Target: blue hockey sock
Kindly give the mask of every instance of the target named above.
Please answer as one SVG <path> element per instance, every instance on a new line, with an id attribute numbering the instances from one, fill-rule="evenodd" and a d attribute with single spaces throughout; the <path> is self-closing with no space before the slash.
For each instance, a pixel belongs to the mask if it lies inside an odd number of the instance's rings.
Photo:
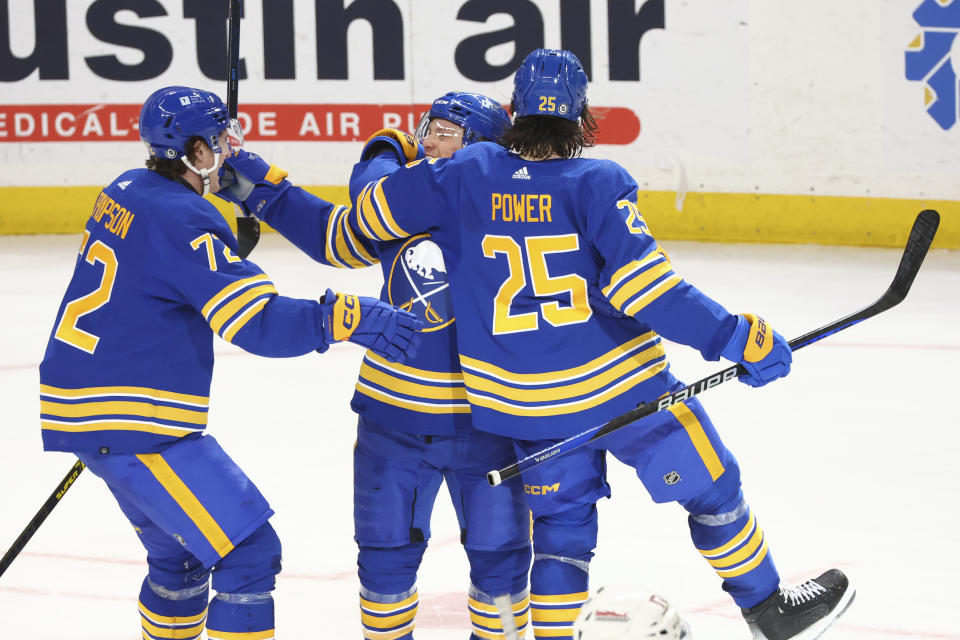
<path id="1" fill-rule="evenodd" d="M 530 597 L 526 590 L 520 593 L 494 596 L 478 589 L 474 584 L 470 586 L 468 605 L 473 632 L 470 640 L 493 640 L 505 638 L 504 626 L 501 614 L 501 606 L 512 614 L 513 625 L 520 637 L 524 636 L 529 621 Z M 505 600 L 501 605 L 496 601 L 501 598 Z"/>
<path id="2" fill-rule="evenodd" d="M 151 640 L 163 640 L 175 638 L 179 640 L 194 640 L 201 637 L 206 617 L 209 589 L 207 580 L 188 588 L 176 590 L 166 588 L 152 582 L 149 578 L 144 578 L 138 602 L 144 639 Z"/>
<path id="3" fill-rule="evenodd" d="M 272 595 L 276 576 L 281 570 L 281 544 L 271 525 L 266 523 L 240 543 L 216 565 L 213 571 L 213 586 L 217 593 L 210 603 L 207 624 L 207 633 L 210 640 L 238 640 L 243 637 L 252 640 L 270 640 L 274 634 L 274 603 Z"/>
<path id="4" fill-rule="evenodd" d="M 532 623 L 535 638 L 544 638 L 572 640 L 573 626 L 582 605 L 588 597 L 589 585 L 589 563 L 592 559 L 597 537 L 597 514 L 595 504 L 576 505 L 562 512 L 536 518 L 534 522 L 534 559 L 530 579 L 530 602 Z"/>
<path id="5" fill-rule="evenodd" d="M 361 588 L 360 597 L 361 621 L 364 638 L 371 640 L 412 640 L 415 619 L 419 602 L 417 591 L 415 587 L 405 592 L 394 594 L 381 594 Z"/>
<path id="6" fill-rule="evenodd" d="M 210 640 L 236 640 L 241 637 L 259 640 L 271 640 L 274 636 L 274 603 L 271 592 L 251 594 L 217 594 L 210 603 L 207 625 L 207 635 Z"/>

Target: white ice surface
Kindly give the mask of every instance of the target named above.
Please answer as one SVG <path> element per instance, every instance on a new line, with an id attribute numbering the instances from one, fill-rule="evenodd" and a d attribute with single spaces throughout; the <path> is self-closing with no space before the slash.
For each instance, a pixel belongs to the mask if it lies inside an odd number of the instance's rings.
<path id="1" fill-rule="evenodd" d="M 859 589 L 855 603 L 827 637 L 839 639 L 960 639 L 960 469 L 960 420 L 953 404 L 960 353 L 960 252 L 932 251 L 906 301 L 899 307 L 798 352 L 791 377 L 756 391 L 733 381 L 702 396 L 711 416 L 742 465 L 746 496 L 757 514 L 784 580 L 806 579 L 831 566 L 846 570 Z M 218 340 L 209 430 L 257 483 L 278 513 L 272 520 L 284 543 L 284 567 L 276 592 L 278 638 L 360 638 L 351 503 L 351 454 L 356 420 L 347 406 L 362 352 L 347 344 L 325 354 L 286 360 L 256 358 Z M 86 471 L 0 581 L 0 638 L 130 640 L 140 637 L 136 598 L 145 569 L 144 552 L 102 482 Z M 42 453 L 38 425 L 38 364 L 75 259 L 79 236 L 0 237 L 2 331 L 0 335 L 0 497 L 0 552 L 7 549 L 72 464 L 68 453 Z M 715 244 L 666 243 L 677 271 L 735 312 L 758 312 L 789 339 L 872 303 L 892 281 L 900 250 Z M 689 543 L 684 512 L 676 505 L 654 505 L 630 470 L 614 461 L 609 465 L 614 497 L 600 504 L 600 540 L 591 573 L 593 585 L 639 585 L 665 594 L 691 623 L 696 640 L 746 640 L 748 634 L 733 603 L 719 588 L 719 579 Z M 419 640 L 469 637 L 465 598 L 469 574 L 452 509 L 442 489 L 432 523 L 434 535 L 420 574 L 421 603 L 416 635 Z M 327 287 L 375 295 L 380 283 L 379 271 L 343 272 L 316 265 L 271 233 L 252 255 L 287 296 L 315 297 Z M 668 346 L 675 373 L 690 382 L 721 368 L 683 346 Z"/>

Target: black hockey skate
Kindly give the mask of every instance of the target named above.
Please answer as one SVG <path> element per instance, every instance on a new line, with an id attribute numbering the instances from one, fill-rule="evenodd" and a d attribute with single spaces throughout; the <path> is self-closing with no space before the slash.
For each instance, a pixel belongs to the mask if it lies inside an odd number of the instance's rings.
<path id="1" fill-rule="evenodd" d="M 755 640 L 813 640 L 821 637 L 830 625 L 846 611 L 855 596 L 855 590 L 841 571 L 832 568 L 815 579 L 807 581 L 797 587 L 781 588 L 758 605 L 742 611 Z"/>

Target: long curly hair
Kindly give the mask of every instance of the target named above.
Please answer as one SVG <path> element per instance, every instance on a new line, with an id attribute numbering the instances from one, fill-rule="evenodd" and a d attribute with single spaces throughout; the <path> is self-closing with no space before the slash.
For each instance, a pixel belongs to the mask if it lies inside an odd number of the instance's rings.
<path id="1" fill-rule="evenodd" d="M 596 146 L 597 142 L 598 125 L 588 106 L 584 105 L 579 121 L 572 121 L 560 117 L 532 115 L 516 118 L 512 126 L 499 141 L 501 145 L 525 157 L 536 159 L 543 159 L 555 154 L 566 159 L 580 156 L 584 148 Z"/>

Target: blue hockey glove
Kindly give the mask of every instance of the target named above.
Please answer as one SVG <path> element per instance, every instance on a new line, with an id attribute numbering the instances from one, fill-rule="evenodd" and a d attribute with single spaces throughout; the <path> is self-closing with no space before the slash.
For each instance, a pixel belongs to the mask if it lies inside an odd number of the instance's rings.
<path id="1" fill-rule="evenodd" d="M 256 154 L 241 149 L 224 162 L 221 178 L 221 189 L 215 194 L 221 198 L 239 205 L 248 215 L 261 216 L 292 184 L 286 180 L 287 172 L 269 164 Z"/>
<path id="2" fill-rule="evenodd" d="M 326 345 L 316 350 L 322 354 L 332 342 L 346 340 L 365 347 L 390 360 L 398 362 L 414 357 L 420 341 L 419 330 L 423 328 L 423 322 L 414 315 L 374 298 L 336 293 L 329 289 L 320 301 L 323 307 L 323 316 Z"/>
<path id="3" fill-rule="evenodd" d="M 739 380 L 752 387 L 759 387 L 788 374 L 792 360 L 792 351 L 787 341 L 761 318 L 752 314 L 744 314 L 738 317 L 737 325 L 731 338 L 721 352 L 721 356 L 744 367 L 748 374 L 739 376 Z"/>
<path id="4" fill-rule="evenodd" d="M 386 128 L 378 131 L 368 138 L 361 152 L 360 160 L 364 161 L 386 152 L 392 151 L 401 164 L 424 158 L 425 154 L 422 144 L 410 135 L 398 129 Z"/>

